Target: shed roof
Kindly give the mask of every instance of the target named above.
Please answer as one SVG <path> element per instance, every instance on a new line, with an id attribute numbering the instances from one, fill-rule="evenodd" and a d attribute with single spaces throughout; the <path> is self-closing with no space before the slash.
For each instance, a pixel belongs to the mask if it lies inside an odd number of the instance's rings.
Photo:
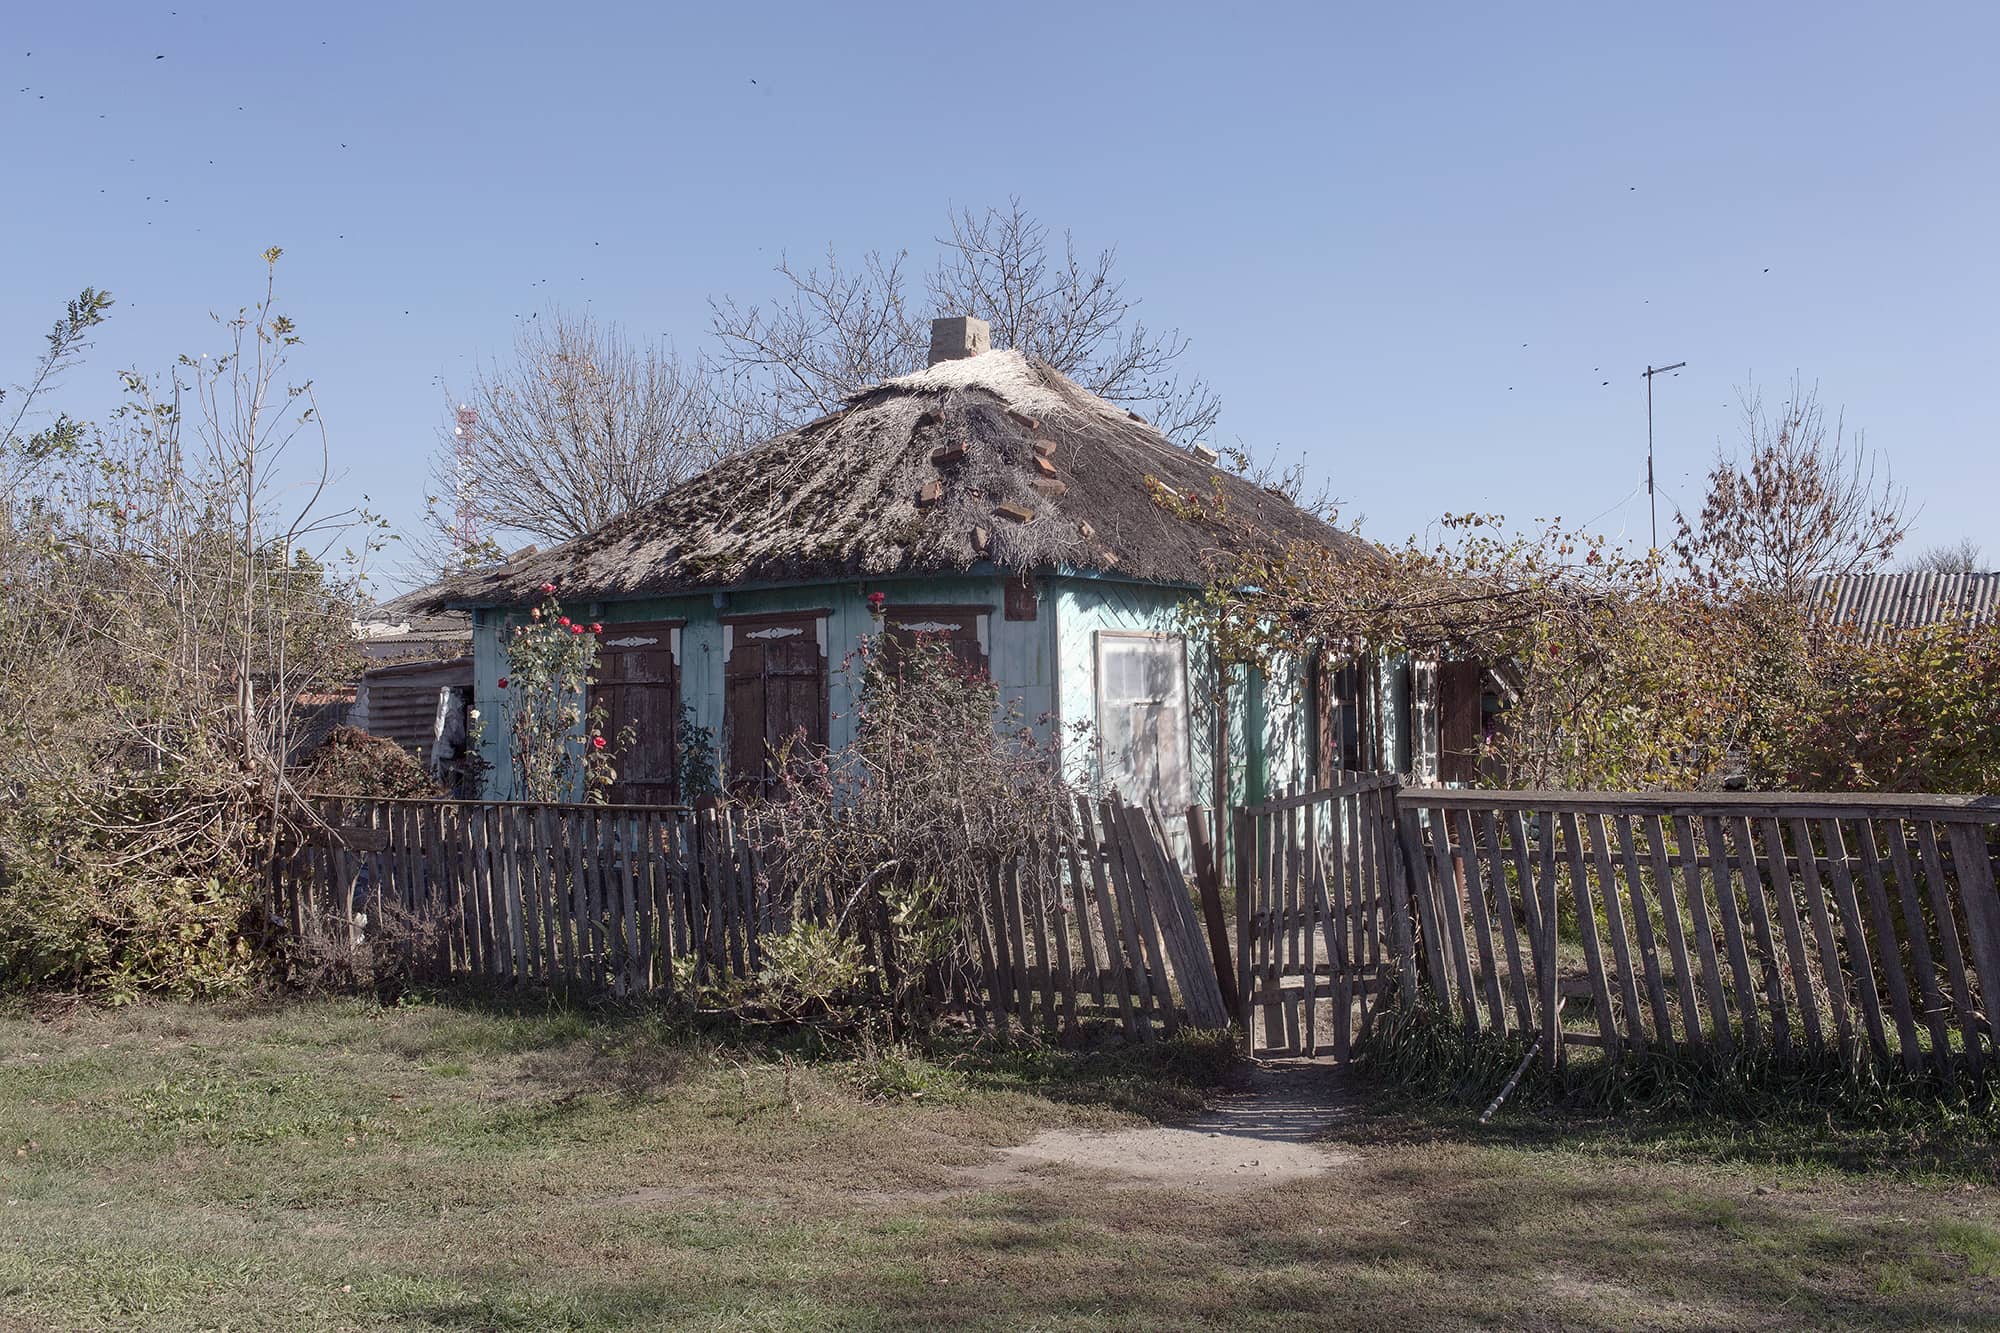
<path id="1" fill-rule="evenodd" d="M 1926 572 L 1823 576 L 1812 581 L 1809 595 L 1815 608 L 1829 612 L 1835 620 L 1852 623 L 1867 636 L 1879 638 L 1891 630 L 1927 626 L 1964 615 L 1985 623 L 2000 620 L 2000 573 L 1953 574 Z"/>
<path id="2" fill-rule="evenodd" d="M 1372 558 L 1371 544 L 1319 521 L 1281 496 L 1204 463 L 1129 411 L 1094 395 L 1047 366 L 1010 349 L 954 360 L 859 391 L 845 408 L 720 463 L 593 534 L 444 582 L 421 594 L 427 606 L 519 605 L 553 582 L 569 598 L 615 599 L 768 584 L 964 571 L 984 561 L 1012 571 L 1081 570 L 1153 582 L 1195 585 L 1205 581 L 1217 552 L 1303 540 Z M 1156 502 L 1148 478 L 1184 496 L 1219 494 L 1236 523 L 1218 525 L 1182 516 Z"/>

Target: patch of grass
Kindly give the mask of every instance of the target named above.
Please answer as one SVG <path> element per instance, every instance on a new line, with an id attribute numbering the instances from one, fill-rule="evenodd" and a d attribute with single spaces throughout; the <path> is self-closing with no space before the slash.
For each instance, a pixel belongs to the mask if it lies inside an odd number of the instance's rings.
<path id="1" fill-rule="evenodd" d="M 1272 1327 L 1942 1327 L 2000 1323 L 2000 1224 L 1989 1189 L 1840 1171 L 1780 1172 L 1702 1153 L 1691 1135 L 1671 1153 L 1628 1136 L 1478 1130 L 1463 1111 L 1405 1103 L 1387 1112 L 1351 1085 L 1324 1084 L 1340 1162 L 1327 1177 L 1260 1189 L 1140 1188 L 1055 1167 L 1005 1179 L 962 1172 L 1042 1130 L 1170 1122 L 1236 1073 L 1227 1042 L 1195 1037 L 1122 1049 L 993 1048 L 971 1043 L 833 1050 L 796 1036 L 765 1044 L 740 1030 L 707 1030 L 652 1010 L 456 995 L 385 1008 L 351 999 L 0 1016 L 0 1328 L 813 1329 Z"/>

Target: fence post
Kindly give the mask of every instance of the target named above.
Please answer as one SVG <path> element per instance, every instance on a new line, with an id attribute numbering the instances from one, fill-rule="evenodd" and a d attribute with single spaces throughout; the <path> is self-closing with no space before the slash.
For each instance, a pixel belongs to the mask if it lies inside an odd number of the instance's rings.
<path id="1" fill-rule="evenodd" d="M 1190 806 L 1186 812 L 1191 854 L 1195 864 L 1196 881 L 1213 963 L 1227 1015 L 1237 1016 L 1241 1008 L 1235 968 L 1232 964 L 1220 895 L 1220 869 L 1216 849 L 1211 842 L 1208 827 L 1200 806 Z M 1222 812 L 1217 811 L 1218 824 Z"/>
<path id="2" fill-rule="evenodd" d="M 1237 989 L 1235 1011 L 1242 1034 L 1243 1053 L 1253 1057 L 1255 1040 L 1251 1021 L 1250 936 L 1252 885 L 1252 853 L 1251 817 L 1245 808 L 1235 809 L 1233 820 L 1233 849 L 1237 931 L 1236 964 Z"/>

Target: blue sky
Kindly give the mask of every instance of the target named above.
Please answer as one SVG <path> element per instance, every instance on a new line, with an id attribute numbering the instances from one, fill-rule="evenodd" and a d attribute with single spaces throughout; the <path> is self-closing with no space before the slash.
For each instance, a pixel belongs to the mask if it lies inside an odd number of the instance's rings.
<path id="1" fill-rule="evenodd" d="M 1922 510 L 1912 546 L 1970 537 L 2000 556 L 1996 352 L 2000 352 L 2000 9 L 1990 5 L 1064 6 L 217 4 L 19 6 L 0 38 L 0 380 L 20 380 L 65 297 L 92 283 L 117 295 L 115 319 L 51 405 L 101 417 L 116 400 L 115 372 L 214 345 L 205 314 L 253 296 L 263 247 L 282 245 L 281 290 L 330 425 L 345 497 L 366 494 L 393 522 L 415 521 L 448 383 L 509 345 L 516 320 L 559 300 L 695 350 L 712 294 L 769 295 L 779 255 L 927 247 L 952 203 L 977 207 L 1012 196 L 1089 247 L 1113 243 L 1146 319 L 1190 336 L 1187 363 L 1223 395 L 1222 438 L 1305 459 L 1380 539 L 1400 538 L 1446 510 L 1592 519 L 1644 539 L 1644 366 L 1687 360 L 1656 398 L 1663 488 L 1693 506 L 1714 449 L 1737 439 L 1736 387 L 1804 375 L 1884 452 Z"/>

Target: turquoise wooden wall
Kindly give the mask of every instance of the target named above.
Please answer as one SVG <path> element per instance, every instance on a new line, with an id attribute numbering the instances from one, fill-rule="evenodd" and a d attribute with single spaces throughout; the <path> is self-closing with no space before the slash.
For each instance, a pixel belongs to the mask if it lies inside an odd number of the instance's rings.
<path id="1" fill-rule="evenodd" d="M 723 616 L 826 608 L 831 743 L 837 748 L 852 739 L 859 650 L 865 637 L 880 630 L 866 600 L 871 591 L 885 592 L 892 606 L 933 604 L 989 607 L 987 650 L 994 679 L 1041 738 L 1057 737 L 1066 772 L 1093 785 L 1103 776 L 1096 744 L 1096 635 L 1099 630 L 1182 633 L 1177 611 L 1189 593 L 1172 587 L 1098 578 L 1054 576 L 1042 580 L 1036 620 L 1006 620 L 1000 577 L 971 574 L 953 577 L 874 580 L 733 591 L 720 608 L 712 594 L 565 606 L 567 613 L 603 622 L 610 638 L 619 623 L 683 619 L 680 654 L 683 701 L 721 744 L 723 689 Z M 1252 803 L 1308 780 L 1314 742 L 1313 710 L 1305 671 L 1289 661 L 1265 677 L 1238 671 L 1230 687 L 1229 752 L 1225 759 L 1231 803 Z M 488 795 L 512 796 L 505 694 L 496 685 L 504 670 L 503 638 L 524 613 L 488 608 L 474 613 L 475 692 L 481 711 L 481 748 L 489 766 Z M 1192 779 L 1196 804 L 1210 804 L 1216 759 L 1212 752 L 1213 667 L 1196 642 L 1187 643 Z M 1389 759 L 1399 758 L 1404 748 L 1400 711 L 1392 708 L 1387 721 Z M 1403 697 L 1390 681 L 1384 697 Z"/>
<path id="2" fill-rule="evenodd" d="M 831 745 L 838 747 L 852 740 L 861 642 L 880 628 L 867 602 L 868 592 L 886 592 L 891 605 L 989 606 L 987 651 L 991 668 L 1005 697 L 1019 701 L 1021 713 L 1046 737 L 1054 704 L 1054 678 L 1050 623 L 1045 614 L 1034 621 L 1004 620 L 1001 581 L 995 576 L 857 581 L 733 591 L 721 607 L 712 594 L 567 605 L 565 613 L 603 622 L 609 639 L 621 623 L 682 619 L 680 662 L 682 702 L 692 707 L 696 724 L 709 729 L 719 748 L 722 731 L 724 617 L 772 612 L 825 610 Z M 502 643 L 508 629 L 526 613 L 490 608 L 476 612 L 474 628 L 475 694 L 482 708 L 481 751 L 489 766 L 487 793 L 497 799 L 511 795 L 511 772 L 506 753 L 506 695 L 496 685 L 504 673 Z"/>

